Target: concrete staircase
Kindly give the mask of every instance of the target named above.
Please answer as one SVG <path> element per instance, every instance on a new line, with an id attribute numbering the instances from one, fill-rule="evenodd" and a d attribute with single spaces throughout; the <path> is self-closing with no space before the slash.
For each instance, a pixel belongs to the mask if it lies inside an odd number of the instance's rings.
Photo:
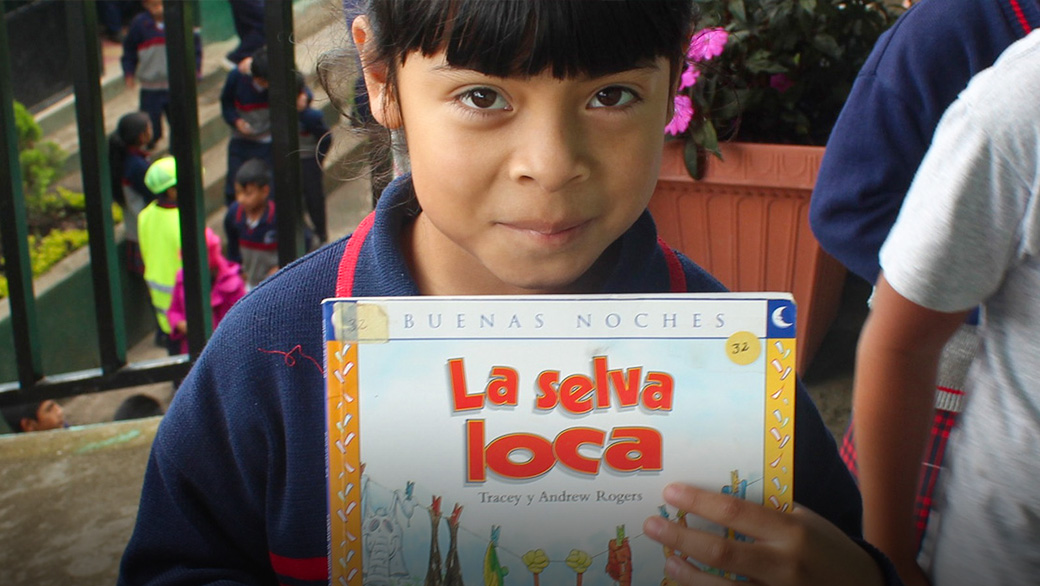
<path id="1" fill-rule="evenodd" d="M 325 112 L 327 121 L 333 130 L 333 149 L 326 164 L 328 168 L 340 169 L 344 165 L 355 170 L 363 157 L 362 142 L 345 128 L 338 127 L 339 116 L 315 78 L 315 64 L 321 52 L 350 43 L 339 4 L 337 0 L 297 0 L 294 4 L 294 20 L 297 67 L 305 76 L 315 96 L 313 106 Z M 230 131 L 221 116 L 219 96 L 228 72 L 222 64 L 223 57 L 238 43 L 236 38 L 227 41 L 207 44 L 203 50 L 202 76 L 198 82 L 198 105 L 200 140 L 204 171 L 203 184 L 207 214 L 219 213 L 224 205 L 223 186 L 226 174 L 226 154 Z M 81 190 L 78 129 L 76 125 L 74 96 L 70 95 L 37 114 L 36 118 L 44 133 L 44 139 L 54 141 L 69 154 L 60 184 L 70 189 Z M 102 91 L 105 98 L 104 115 L 106 134 L 112 133 L 121 115 L 138 110 L 138 90 L 125 88 L 119 60 L 122 54 L 122 46 L 105 40 L 102 49 L 104 64 Z M 326 190 L 330 191 L 355 173 L 341 171 L 326 174 Z M 155 158 L 168 151 L 169 127 L 164 119 L 163 139 L 158 142 Z"/>

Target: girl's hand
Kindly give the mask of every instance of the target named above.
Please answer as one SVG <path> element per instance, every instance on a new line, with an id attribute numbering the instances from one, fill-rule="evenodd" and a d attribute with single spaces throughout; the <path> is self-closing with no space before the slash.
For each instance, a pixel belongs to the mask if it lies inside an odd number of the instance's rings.
<path id="1" fill-rule="evenodd" d="M 663 492 L 667 504 L 753 538 L 754 542 L 740 542 L 692 528 L 684 528 L 657 516 L 646 519 L 643 529 L 647 536 L 676 551 L 666 564 L 666 573 L 681 585 L 733 585 L 729 579 L 700 572 L 694 565 L 679 556 L 683 555 L 709 566 L 747 577 L 752 583 L 773 586 L 807 586 L 816 585 L 875 586 L 883 584 L 882 574 L 871 556 L 833 524 L 809 510 L 796 506 L 792 512 L 784 513 L 734 497 L 681 484 L 670 484 Z"/>
<path id="2" fill-rule="evenodd" d="M 235 128 L 241 133 L 245 135 L 252 135 L 253 131 L 252 127 L 245 119 L 239 118 L 235 120 Z"/>

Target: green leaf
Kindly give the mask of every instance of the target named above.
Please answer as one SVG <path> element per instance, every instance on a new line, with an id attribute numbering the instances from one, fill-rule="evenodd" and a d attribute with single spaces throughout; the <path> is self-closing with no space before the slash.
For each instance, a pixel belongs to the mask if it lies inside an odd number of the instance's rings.
<path id="1" fill-rule="evenodd" d="M 686 141 L 684 148 L 684 161 L 687 171 L 692 178 L 699 179 L 702 177 L 702 170 L 700 166 L 700 151 L 695 141 L 691 139 Z"/>
<path id="2" fill-rule="evenodd" d="M 722 155 L 720 150 L 716 131 L 713 125 L 708 123 L 702 125 L 703 133 L 701 145 L 705 151 L 709 152 L 721 159 Z"/>
<path id="3" fill-rule="evenodd" d="M 817 4 L 816 0 L 799 0 L 799 4 L 804 11 L 809 12 L 813 12 L 816 8 Z"/>
<path id="4" fill-rule="evenodd" d="M 747 19 L 745 5 L 743 0 L 728 0 L 728 8 L 734 20 L 739 24 L 743 24 L 747 22 Z"/>
<path id="5" fill-rule="evenodd" d="M 826 34 L 818 34 L 813 39 L 813 47 L 820 51 L 822 53 L 834 59 L 840 58 L 842 50 L 833 36 Z"/>
<path id="6" fill-rule="evenodd" d="M 42 136 L 42 129 L 33 116 L 20 102 L 14 100 L 13 107 L 18 137 L 18 146 L 19 150 L 24 150 L 32 147 Z"/>
<path id="7" fill-rule="evenodd" d="M 777 73 L 786 72 L 787 68 L 780 64 L 774 61 L 769 51 L 763 49 L 759 49 L 750 55 L 745 64 L 747 70 L 751 73 L 757 74 L 758 73 Z"/>

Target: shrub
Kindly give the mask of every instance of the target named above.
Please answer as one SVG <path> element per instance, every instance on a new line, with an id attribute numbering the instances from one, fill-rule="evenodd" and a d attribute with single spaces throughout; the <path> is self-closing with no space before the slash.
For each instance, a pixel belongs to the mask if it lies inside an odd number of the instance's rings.
<path id="1" fill-rule="evenodd" d="M 84 225 L 85 198 L 83 194 L 55 185 L 67 155 L 55 142 L 42 140 L 42 129 L 23 105 L 15 101 L 14 106 L 24 198 L 29 229 L 29 253 L 33 276 L 41 275 L 66 256 L 87 243 L 88 237 Z M 9 286 L 6 277 L 0 273 L 0 299 L 9 295 Z M 113 222 L 122 222 L 122 210 L 117 205 L 112 205 Z"/>
<path id="2" fill-rule="evenodd" d="M 857 75 L 878 37 L 895 19 L 899 12 L 886 0 L 695 0 L 699 10 L 698 33 L 692 42 L 681 91 L 676 98 L 676 116 L 667 132 L 686 141 L 687 166 L 696 177 L 698 156 L 705 151 L 718 155 L 718 140 L 736 139 L 743 141 L 824 145 Z"/>

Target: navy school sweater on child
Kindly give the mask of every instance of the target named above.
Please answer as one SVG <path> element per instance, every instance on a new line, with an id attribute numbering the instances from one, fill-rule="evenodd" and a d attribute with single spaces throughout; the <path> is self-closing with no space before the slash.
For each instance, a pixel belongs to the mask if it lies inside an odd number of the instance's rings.
<path id="1" fill-rule="evenodd" d="M 939 119 L 976 73 L 990 66 L 1007 47 L 1040 25 L 1040 3 L 1036 0 L 923 0 L 905 13 L 880 38 L 862 68 L 828 142 L 811 201 L 810 218 L 812 229 L 823 248 L 856 274 L 874 284 L 880 270 L 878 252 L 893 225 L 912 180 L 930 144 Z"/>
<path id="2" fill-rule="evenodd" d="M 277 222 L 274 201 L 269 199 L 264 211 L 255 223 L 250 223 L 245 212 L 236 201 L 231 204 L 225 216 L 224 226 L 228 241 L 227 254 L 228 259 L 241 265 L 249 288 L 256 286 L 267 277 L 272 269 L 278 266 L 277 237 Z"/>
<path id="3" fill-rule="evenodd" d="M 119 584 L 231 582 L 324 585 L 328 581 L 327 506 L 325 475 L 325 390 L 321 362 L 323 357 L 322 300 L 335 295 L 338 268 L 349 236 L 294 262 L 260 285 L 231 309 L 180 388 L 156 435 L 146 473 L 137 524 L 122 561 Z M 860 534 L 861 505 L 857 489 L 838 455 L 836 446 L 808 395 L 799 386 L 796 404 L 795 498 L 854 537 Z M 419 294 L 398 245 L 401 229 L 416 213 L 409 176 L 391 183 L 377 205 L 374 224 L 358 254 L 353 289 L 354 296 L 394 296 Z M 602 289 L 602 293 L 669 292 L 669 271 L 650 214 L 645 212 L 618 241 L 618 262 Z M 720 292 L 724 288 L 710 275 L 679 254 L 689 292 Z M 865 549 L 881 562 L 888 584 L 900 584 L 890 567 L 874 549 L 864 544 Z"/>
<path id="4" fill-rule="evenodd" d="M 271 142 L 270 129 L 269 94 L 268 89 L 257 87 L 252 76 L 244 74 L 235 69 L 228 74 L 220 96 L 222 116 L 226 122 L 232 129 L 232 137 L 236 139 L 245 139 L 260 142 Z M 235 123 L 240 118 L 245 119 L 252 128 L 253 134 L 249 135 L 244 135 L 235 128 Z"/>
<path id="5" fill-rule="evenodd" d="M 128 27 L 128 31 L 123 43 L 123 52 L 121 63 L 124 75 L 133 75 L 144 90 L 169 90 L 169 77 L 167 67 L 165 30 L 146 10 L 135 16 Z M 197 69 L 201 68 L 202 46 L 200 33 L 197 29 L 194 34 L 196 65 Z"/>

